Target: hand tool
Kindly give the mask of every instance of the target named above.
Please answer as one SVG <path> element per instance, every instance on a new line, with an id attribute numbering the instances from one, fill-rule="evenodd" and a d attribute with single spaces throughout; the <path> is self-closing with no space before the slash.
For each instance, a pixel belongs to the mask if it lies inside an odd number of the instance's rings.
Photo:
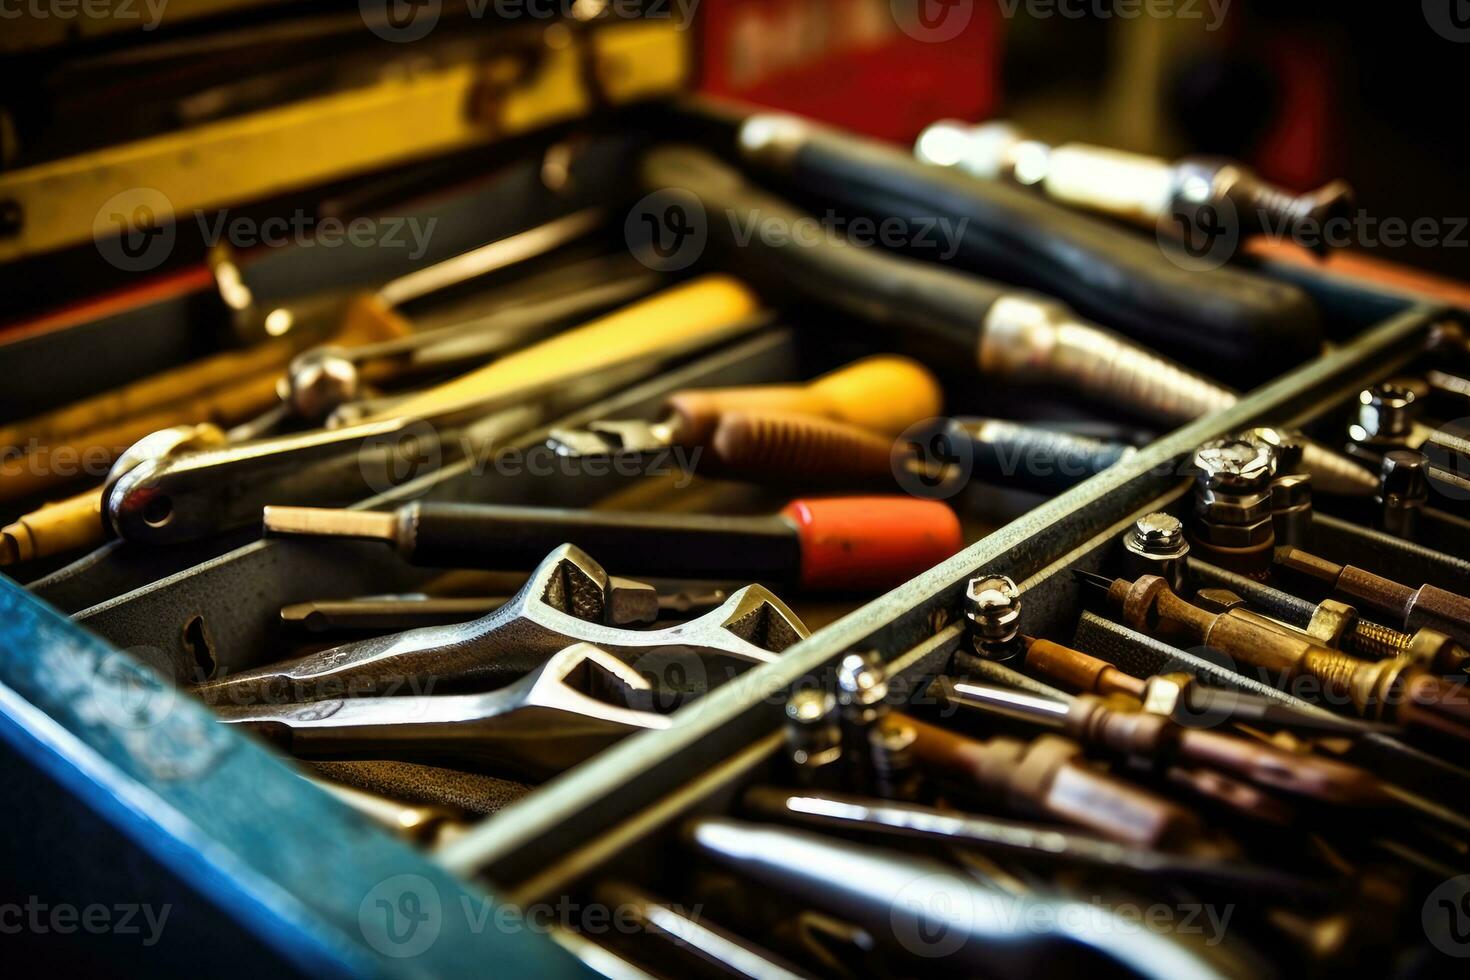
<path id="1" fill-rule="evenodd" d="M 414 594 L 304 602 L 282 607 L 280 615 L 284 626 L 315 635 L 356 631 L 395 632 L 422 627 L 462 623 L 497 610 L 511 600 L 507 596 L 443 598 Z M 651 622 L 665 614 L 680 614 L 717 607 L 729 598 L 727 592 L 715 589 L 701 592 L 684 592 L 650 595 L 657 601 L 630 603 L 625 611 L 617 611 L 609 621 L 610 625 L 625 625 L 635 622 Z M 610 580 L 614 594 L 632 592 L 637 595 L 649 587 L 613 576 Z"/>
<path id="2" fill-rule="evenodd" d="M 1056 386 L 1158 422 L 1176 424 L 1234 405 L 1237 395 L 1079 317 L 1059 303 L 947 268 L 835 240 L 824 240 L 808 247 L 772 248 L 754 236 L 740 254 L 742 264 L 811 300 L 942 345 L 961 362 L 975 363 L 983 376 L 1016 382 Z M 648 187 L 686 190 L 700 200 L 707 213 L 723 216 L 711 225 L 711 233 L 776 220 L 793 227 L 807 218 L 785 201 L 753 186 L 731 168 L 699 151 L 673 147 L 654 150 L 643 159 L 643 178 Z M 1349 494 L 1370 495 L 1377 483 L 1357 464 L 1313 443 L 1305 447 L 1308 467 L 1321 487 L 1342 485 Z M 1202 306 L 1190 273 L 1190 308 Z"/>
<path id="3" fill-rule="evenodd" d="M 0 502 L 23 499 L 84 475 L 75 461 L 113 462 L 133 444 L 155 432 L 183 424 L 211 423 L 223 426 L 249 418 L 276 401 L 276 364 L 273 369 L 242 375 L 226 372 L 207 388 L 161 405 L 123 416 L 102 413 L 86 431 L 48 440 L 27 434 L 27 452 L 19 457 L 7 456 L 0 462 Z M 348 323 L 334 338 L 339 346 L 349 347 L 394 336 L 383 323 Z M 288 346 L 279 360 L 283 364 L 294 349 Z"/>
<path id="4" fill-rule="evenodd" d="M 1100 746 L 1128 757 L 1216 768 L 1261 785 L 1337 805 L 1367 807 L 1383 805 L 1387 800 L 1374 776 L 1357 767 L 1321 757 L 1292 754 L 1260 742 L 1199 728 L 1186 727 L 1158 714 L 1115 707 L 1091 694 L 1081 694 L 1068 701 L 1045 698 L 1011 688 L 940 677 L 932 685 L 943 703 L 1056 729 L 1083 743 Z"/>
<path id="5" fill-rule="evenodd" d="M 978 884 L 955 868 L 932 859 L 874 848 L 794 829 L 772 827 L 724 817 L 700 817 L 686 823 L 682 835 L 697 852 L 760 884 L 831 912 L 870 930 L 873 936 L 908 953 L 930 953 L 929 962 L 952 973 L 1007 977 L 1117 970 L 1162 980 L 1201 980 L 1241 974 L 1215 967 L 1177 937 L 1110 922 L 1108 912 L 1086 903 L 1015 896 Z"/>
<path id="6" fill-rule="evenodd" d="M 720 607 L 696 619 L 665 629 L 638 631 L 602 625 L 609 620 L 611 584 L 605 570 L 579 549 L 565 544 L 549 554 L 510 603 L 480 619 L 465 624 L 418 629 L 401 634 L 364 640 L 235 674 L 198 685 L 193 692 L 211 704 L 287 703 L 343 696 L 379 694 L 401 687 L 408 678 L 432 679 L 437 690 L 500 687 L 536 668 L 553 652 L 582 641 L 609 652 L 638 657 L 640 667 L 658 663 L 658 657 L 696 656 L 708 674 L 723 666 L 730 672 L 775 659 L 780 652 L 808 635 L 808 631 L 774 594 L 757 585 L 738 590 Z"/>
<path id="7" fill-rule="evenodd" d="M 656 289 L 662 279 L 645 269 L 568 292 L 566 284 L 548 296 L 501 306 L 493 312 L 473 319 L 388 340 L 352 347 L 330 345 L 314 347 L 294 357 L 276 386 L 280 403 L 230 430 L 231 441 L 246 441 L 264 436 L 288 421 L 330 426 L 344 406 L 364 400 L 369 384 L 400 383 L 416 374 L 476 365 L 538 340 L 587 317 L 636 300 Z"/>
<path id="8" fill-rule="evenodd" d="M 989 418 L 960 418 L 951 420 L 945 427 L 945 433 L 952 445 L 969 444 L 974 474 L 982 480 L 1009 487 L 1016 487 L 1051 496 L 1060 493 L 1135 454 L 1137 450 L 1128 444 L 1068 433 L 1042 426 Z"/>
<path id="9" fill-rule="evenodd" d="M 1259 895 L 1321 900 L 1333 895 L 1329 885 L 1262 865 L 1129 846 L 1059 827 L 956 812 L 917 804 L 887 801 L 837 792 L 797 792 L 773 786 L 755 786 L 741 796 L 740 810 L 754 817 L 881 839 L 914 839 L 1011 856 L 1029 864 L 1085 867 L 1123 875 L 1225 888 Z"/>
<path id="10" fill-rule="evenodd" d="M 1393 731 L 1392 727 L 1343 718 L 1325 711 L 1304 711 L 1257 696 L 1225 689 L 1204 687 L 1188 674 L 1163 674 L 1141 679 L 1125 672 L 1106 661 L 1044 639 L 1027 638 L 1025 665 L 1053 680 L 1088 693 L 1100 695 L 1123 695 L 1138 701 L 1143 710 L 1191 726 L 1207 722 L 1244 724 L 1273 729 L 1281 728 L 1307 733 L 1354 737 L 1372 733 Z"/>
<path id="11" fill-rule="evenodd" d="M 810 975 L 755 944 L 715 925 L 702 915 L 696 917 L 623 882 L 602 882 L 593 891 L 594 900 L 612 911 L 622 930 L 636 930 L 639 934 L 658 938 L 680 958 L 675 976 L 700 975 L 711 967 L 721 976 L 778 980 L 797 980 Z M 636 958 L 637 948 L 628 950 Z"/>
<path id="12" fill-rule="evenodd" d="M 699 579 L 728 579 L 798 583 L 807 590 L 872 590 L 893 587 L 963 548 L 960 524 L 948 505 L 903 496 L 817 498 L 793 501 L 775 515 L 748 517 L 418 502 L 387 512 L 287 507 L 265 507 L 264 524 L 267 535 L 372 540 L 392 544 L 408 560 L 418 565 L 512 570 L 529 567 L 559 542 L 569 541 L 590 552 L 621 555 L 622 569 L 630 574 Z"/>
<path id="13" fill-rule="evenodd" d="M 301 759 L 441 760 L 487 768 L 534 780 L 546 779 L 580 763 L 631 732 L 669 728 L 673 722 L 669 716 L 625 707 L 631 691 L 649 691 L 650 683 L 631 665 L 587 643 L 569 646 L 511 685 L 485 693 L 355 697 L 294 703 L 215 705 L 215 713 L 222 723 L 244 726 Z"/>
<path id="14" fill-rule="evenodd" d="M 1263 626 L 1230 612 L 1214 613 L 1179 598 L 1157 576 L 1143 576 L 1133 582 L 1110 579 L 1074 568 L 1073 577 L 1104 592 L 1130 628 L 1153 635 L 1178 635 L 1218 650 L 1244 664 L 1279 673 L 1278 683 L 1288 685 L 1300 677 L 1309 677 L 1320 683 L 1323 695 L 1330 700 L 1347 700 L 1361 716 L 1394 723 L 1411 730 L 1433 730 L 1452 737 L 1470 739 L 1470 702 L 1462 685 L 1449 682 L 1402 658 L 1369 662 Z"/>
<path id="15" fill-rule="evenodd" d="M 1021 607 L 1020 592 L 1015 582 L 1004 574 L 973 578 L 967 584 L 965 615 L 969 625 L 969 634 L 975 653 L 986 660 L 1003 662 L 1012 659 L 1020 653 L 1019 631 Z"/>
<path id="16" fill-rule="evenodd" d="M 1315 604 L 1269 586 L 1206 563 L 1192 560 L 1191 569 L 1196 577 L 1236 596 L 1243 596 L 1273 618 L 1260 617 L 1263 623 L 1279 627 L 1285 624 L 1321 644 L 1369 659 L 1403 657 L 1442 674 L 1470 671 L 1470 651 L 1440 631 L 1421 628 L 1410 634 L 1361 619 L 1356 608 L 1331 598 Z"/>
<path id="17" fill-rule="evenodd" d="M 283 307 L 263 309 L 252 301 L 239 307 L 236 314 L 236 333 L 243 336 L 277 336 L 320 329 L 323 321 L 334 323 L 380 323 L 394 326 L 393 332 L 402 335 L 412 333 L 412 327 L 398 310 L 408 303 L 539 257 L 589 234 L 603 223 L 606 214 L 599 208 L 587 208 L 492 242 L 390 281 L 371 293 L 317 296 Z"/>
<path id="18" fill-rule="evenodd" d="M 113 529 L 126 540 L 159 545 L 189 540 L 254 521 L 267 503 L 348 503 L 420 475 L 425 461 L 481 451 L 509 431 L 524 431 L 555 408 L 592 397 L 668 360 L 757 329 L 767 321 L 756 315 L 755 297 L 735 280 L 713 275 L 675 288 L 500 359 L 483 369 L 397 403 L 398 414 L 329 431 L 311 432 L 148 462 L 122 477 L 107 492 L 105 512 Z"/>
<path id="19" fill-rule="evenodd" d="M 1314 191 L 1300 194 L 1265 181 L 1238 161 L 1217 157 L 1189 157 L 1171 163 L 1156 157 L 1081 143 L 1049 145 L 1030 138 L 1010 123 L 995 121 L 976 126 L 945 119 L 926 128 L 915 145 L 915 156 L 927 164 L 955 168 L 985 180 L 1003 180 L 1039 189 L 1061 203 L 1155 228 L 1176 214 L 1213 206 L 1235 216 L 1239 235 L 1268 232 L 1274 237 L 1290 237 L 1304 231 L 1313 237 L 1322 252 L 1328 248 L 1322 229 L 1329 220 L 1351 216 L 1353 194 L 1345 181 L 1335 180 Z"/>
<path id="20" fill-rule="evenodd" d="M 1158 512 L 1139 517 L 1123 536 L 1123 566 L 1131 575 L 1153 574 L 1165 578 L 1176 592 L 1183 592 L 1188 577 L 1188 559 L 1190 548 L 1182 520 L 1168 513 Z"/>
<path id="21" fill-rule="evenodd" d="M 691 447 L 708 445 L 721 418 L 733 413 L 772 413 L 806 415 L 850 425 L 893 438 L 915 423 L 940 414 L 943 396 L 938 382 L 923 366 L 907 358 L 891 355 L 868 357 L 803 384 L 750 386 L 734 388 L 693 389 L 674 393 L 662 406 L 658 423 L 636 419 L 597 421 L 582 430 L 553 429 L 550 443 L 565 455 L 592 455 L 657 450 L 676 445 Z"/>
<path id="22" fill-rule="evenodd" d="M 106 531 L 102 513 L 104 490 L 96 489 L 47 505 L 18 519 L 0 530 L 0 567 L 55 555 L 96 545 L 105 540 Z M 188 452 L 225 445 L 227 435 L 214 424 L 203 423 L 196 425 L 183 425 L 157 431 L 139 441 L 117 458 L 109 472 L 109 482 L 116 480 L 147 460 L 161 458 L 177 452 Z"/>
<path id="23" fill-rule="evenodd" d="M 1413 589 L 1358 567 L 1338 565 L 1298 548 L 1279 548 L 1274 556 L 1276 564 L 1285 570 L 1325 583 L 1336 594 L 1356 600 L 1377 611 L 1394 617 L 1409 631 L 1427 628 L 1446 634 L 1462 644 L 1470 644 L 1470 599 L 1426 583 Z"/>
<path id="24" fill-rule="evenodd" d="M 956 238 L 952 263 L 979 274 L 1054 296 L 1086 317 L 1113 326 L 1122 334 L 1204 369 L 1220 371 L 1249 387 L 1319 353 L 1324 338 L 1314 303 L 1298 287 L 1231 267 L 1170 261 L 1153 236 L 1142 236 L 1011 186 L 922 164 L 895 146 L 839 132 L 790 116 L 764 113 L 751 116 L 740 127 L 738 145 L 744 159 L 784 178 L 805 193 L 851 212 L 910 221 L 913 228 L 933 228 L 940 217 L 951 221 Z"/>
<path id="25" fill-rule="evenodd" d="M 971 786 L 1021 812 L 1082 827 L 1113 840 L 1144 846 L 1188 850 L 1197 846 L 1201 827 L 1195 815 L 1174 803 L 1086 765 L 1079 744 L 1061 736 L 1045 735 L 1028 742 L 1001 736 L 979 741 L 904 715 L 918 736 L 913 749 L 920 764 L 932 773 Z"/>
<path id="26" fill-rule="evenodd" d="M 638 356 L 656 356 L 672 346 L 687 346 L 700 335 L 717 336 L 757 314 L 760 305 L 753 293 L 735 278 L 712 273 L 670 289 L 500 359 L 484 367 L 407 399 L 395 408 L 399 415 L 424 416 L 471 400 L 518 390 L 529 384 L 571 379 Z"/>

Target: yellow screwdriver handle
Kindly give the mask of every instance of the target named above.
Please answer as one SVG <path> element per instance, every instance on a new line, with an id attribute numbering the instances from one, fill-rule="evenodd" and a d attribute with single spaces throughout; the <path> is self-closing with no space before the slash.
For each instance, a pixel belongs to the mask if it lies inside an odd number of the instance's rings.
<path id="1" fill-rule="evenodd" d="M 499 397 L 620 365 L 644 355 L 653 355 L 676 346 L 686 347 L 703 337 L 714 338 L 754 316 L 760 308 L 756 294 L 734 278 L 722 275 L 708 275 L 662 292 L 497 360 L 473 372 L 423 392 L 392 407 L 391 416 L 426 416 L 481 400 Z"/>
<path id="2" fill-rule="evenodd" d="M 939 383 L 927 369 L 911 359 L 894 355 L 876 355 L 859 361 L 802 385 L 775 385 L 687 390 L 670 397 L 666 406 L 678 419 L 680 441 L 702 444 L 714 430 L 720 417 L 728 413 L 743 412 L 809 415 L 850 425 L 889 437 L 897 436 L 915 423 L 940 414 L 943 398 Z"/>

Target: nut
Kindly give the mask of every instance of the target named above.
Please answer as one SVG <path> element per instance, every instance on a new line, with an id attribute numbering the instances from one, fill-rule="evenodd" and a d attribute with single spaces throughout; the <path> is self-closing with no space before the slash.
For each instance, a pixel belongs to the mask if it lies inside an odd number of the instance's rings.
<path id="1" fill-rule="evenodd" d="M 1396 450 L 1385 453 L 1380 470 L 1380 490 L 1378 496 L 1379 503 L 1389 503 L 1399 506 L 1412 506 L 1427 501 L 1429 493 L 1427 474 L 1427 459 L 1422 453 L 1405 450 Z"/>
<path id="2" fill-rule="evenodd" d="M 1251 524 L 1229 524 L 1201 521 L 1196 530 L 1196 537 L 1200 542 L 1224 548 L 1246 548 L 1269 544 L 1274 540 L 1274 527 L 1269 510 L 1264 517 Z"/>
<path id="3" fill-rule="evenodd" d="M 1358 612 L 1354 607 L 1329 598 L 1318 605 L 1305 629 L 1306 633 L 1324 645 L 1336 649 L 1341 649 L 1346 638 L 1352 634 L 1358 622 Z"/>
<path id="4" fill-rule="evenodd" d="M 1165 674 L 1150 677 L 1145 684 L 1142 706 L 1145 712 L 1166 717 L 1173 717 L 1176 711 L 1183 702 L 1188 681 L 1187 675 Z"/>
<path id="5" fill-rule="evenodd" d="M 1247 495 L 1262 492 L 1274 475 L 1274 460 L 1270 446 L 1250 438 L 1232 437 L 1211 441 L 1199 447 L 1193 458 L 1199 488 L 1231 495 Z"/>
<path id="6" fill-rule="evenodd" d="M 1312 501 L 1312 493 L 1311 480 L 1309 476 L 1298 474 L 1291 474 L 1276 478 L 1271 485 L 1271 506 L 1273 511 L 1280 511 L 1310 505 Z"/>
<path id="7" fill-rule="evenodd" d="M 1403 657 L 1427 669 L 1440 674 L 1451 674 L 1463 671 L 1470 660 L 1470 652 L 1447 635 L 1431 629 L 1420 629 L 1413 634 L 1403 653 Z"/>
<path id="8" fill-rule="evenodd" d="M 1160 512 L 1149 514 L 1137 520 L 1125 540 L 1125 547 L 1135 554 L 1157 558 L 1180 558 L 1189 551 L 1182 522 L 1172 515 Z"/>
<path id="9" fill-rule="evenodd" d="M 1349 429 L 1350 437 L 1356 441 L 1381 441 L 1399 439 L 1411 433 L 1417 411 L 1417 398 L 1413 389 L 1404 384 L 1390 382 L 1366 389 L 1360 393 L 1357 420 Z"/>
<path id="10" fill-rule="evenodd" d="M 969 582 L 967 592 L 966 616 L 971 622 L 973 635 L 981 643 L 1003 643 L 1014 639 L 1018 633 L 1021 604 L 1019 590 L 1015 582 L 1008 577 L 1001 575 L 978 577 Z"/>
<path id="11" fill-rule="evenodd" d="M 1197 489 L 1195 504 L 1196 514 L 1203 520 L 1210 523 L 1237 525 L 1250 525 L 1269 517 L 1272 511 L 1272 501 L 1271 490 L 1269 486 L 1259 492 L 1247 495 L 1224 495 L 1212 490 Z"/>
<path id="12" fill-rule="evenodd" d="M 1256 427 L 1242 434 L 1242 438 L 1263 443 L 1272 449 L 1275 459 L 1275 472 L 1280 476 L 1302 473 L 1303 469 L 1304 445 L 1305 441 L 1303 435 L 1297 430 L 1272 427 Z"/>

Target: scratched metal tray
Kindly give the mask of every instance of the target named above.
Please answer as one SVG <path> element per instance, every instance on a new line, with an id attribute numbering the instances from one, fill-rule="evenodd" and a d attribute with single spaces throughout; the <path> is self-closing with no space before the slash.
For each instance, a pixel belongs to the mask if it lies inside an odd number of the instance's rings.
<path id="1" fill-rule="evenodd" d="M 1256 392 L 1234 408 L 1170 434 L 1123 464 L 1022 516 L 934 569 L 818 630 L 782 657 L 689 706 L 669 731 L 636 736 L 515 802 L 433 856 L 417 852 L 297 778 L 290 764 L 211 718 L 143 663 L 174 677 L 187 676 L 203 663 L 237 669 L 271 658 L 273 612 L 290 602 L 319 597 L 325 580 L 340 594 L 412 589 L 427 576 L 370 544 L 325 550 L 285 541 L 256 542 L 161 577 L 144 573 L 142 586 L 83 608 L 74 623 L 6 580 L 0 583 L 6 654 L 0 662 L 0 730 L 22 763 L 4 795 L 29 813 L 42 803 L 56 813 L 51 831 L 68 856 L 55 876 L 78 894 L 145 895 L 172 906 L 194 934 L 223 935 L 221 950 L 265 950 L 264 955 L 300 972 L 438 975 L 482 970 L 487 962 L 508 974 L 568 975 L 589 965 L 513 914 L 485 914 L 490 893 L 546 896 L 596 862 L 639 814 L 698 788 L 704 775 L 775 731 L 784 691 L 805 676 L 821 675 L 849 648 L 876 648 L 888 656 L 935 656 L 955 635 L 948 623 L 964 581 L 983 570 L 1004 571 L 1019 580 L 1040 574 L 1135 512 L 1180 489 L 1179 460 L 1198 442 L 1249 424 L 1303 421 L 1416 355 L 1438 311 L 1310 275 L 1305 281 L 1345 335 L 1368 328 L 1329 355 Z M 571 419 L 648 412 L 675 387 L 800 377 L 815 373 L 809 350 L 792 331 L 778 329 L 744 340 L 579 412 Z M 530 481 L 483 474 L 470 481 L 452 467 L 362 505 L 379 507 L 410 497 L 583 505 L 612 493 L 616 480 Z M 436 904 L 432 941 L 424 945 L 382 934 L 377 902 L 396 903 L 407 890 Z M 55 856 L 9 834 L 6 864 L 38 876 Z M 1058 585 L 1028 615 L 1075 616 L 1075 595 Z"/>

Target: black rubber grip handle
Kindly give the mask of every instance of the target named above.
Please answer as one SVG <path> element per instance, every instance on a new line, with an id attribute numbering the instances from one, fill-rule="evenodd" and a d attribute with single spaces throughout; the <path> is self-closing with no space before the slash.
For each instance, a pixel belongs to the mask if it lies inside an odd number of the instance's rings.
<path id="1" fill-rule="evenodd" d="M 654 575 L 681 578 L 764 581 L 794 581 L 801 569 L 801 546 L 794 526 L 776 516 L 736 517 L 693 514 L 600 511 L 478 504 L 422 503 L 411 517 L 412 543 L 409 556 L 413 563 L 426 566 L 518 570 L 535 568 L 555 547 L 571 542 L 624 576 Z"/>
<path id="2" fill-rule="evenodd" d="M 901 256 L 875 247 L 861 247 L 821 235 L 812 243 L 767 245 L 758 229 L 776 221 L 789 230 L 814 222 L 814 217 L 750 182 L 735 169 L 705 151 L 677 146 L 653 148 L 643 159 L 642 174 L 645 185 L 652 190 L 681 190 L 692 194 L 702 205 L 710 236 L 726 245 L 744 245 L 739 254 L 742 273 L 867 320 L 907 330 L 917 330 L 962 350 L 973 363 L 982 321 L 994 302 L 1014 290 L 981 278 Z"/>
<path id="3" fill-rule="evenodd" d="M 947 436 L 957 445 L 968 444 L 971 455 L 974 475 L 987 482 L 1030 490 L 1050 496 L 1065 491 L 1115 464 L 1132 450 L 1126 445 L 1024 424 L 957 418 L 949 424 Z"/>
<path id="4" fill-rule="evenodd" d="M 954 262 L 976 272 L 1063 299 L 1079 313 L 1243 388 L 1317 355 L 1324 340 L 1320 318 L 1310 298 L 1297 287 L 1234 268 L 1187 268 L 1166 257 L 1156 239 L 1078 212 L 1027 190 L 920 163 L 900 149 L 878 142 L 813 127 L 786 160 L 784 171 L 798 187 L 847 210 L 917 222 L 948 219 L 952 232 L 964 227 Z"/>

